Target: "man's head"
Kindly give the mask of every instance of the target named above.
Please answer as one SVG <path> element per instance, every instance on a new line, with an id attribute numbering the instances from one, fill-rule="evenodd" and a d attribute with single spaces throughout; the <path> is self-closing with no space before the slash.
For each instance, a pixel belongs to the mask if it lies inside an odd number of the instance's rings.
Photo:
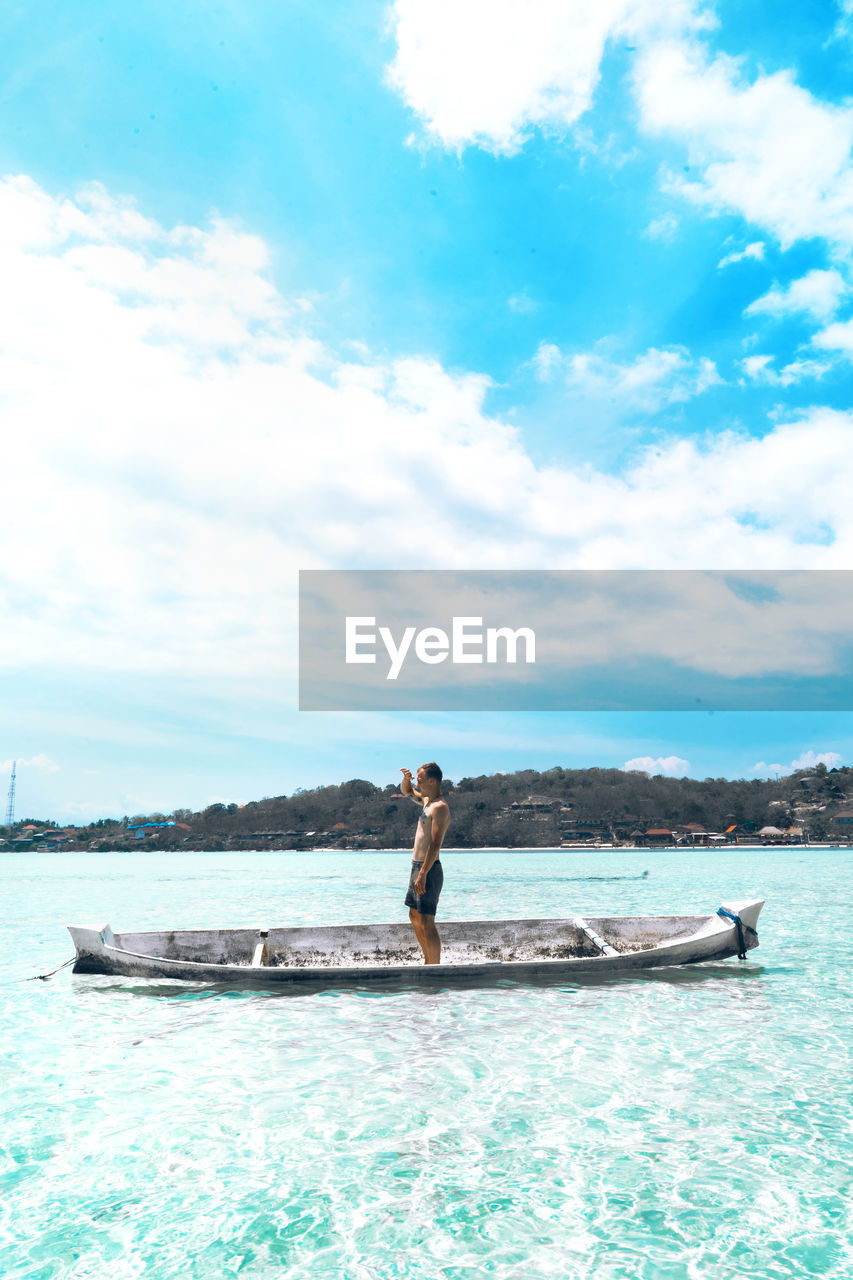
<path id="1" fill-rule="evenodd" d="M 419 766 L 417 773 L 417 784 L 421 791 L 434 797 L 439 794 L 443 775 L 440 767 L 434 761 Z"/>

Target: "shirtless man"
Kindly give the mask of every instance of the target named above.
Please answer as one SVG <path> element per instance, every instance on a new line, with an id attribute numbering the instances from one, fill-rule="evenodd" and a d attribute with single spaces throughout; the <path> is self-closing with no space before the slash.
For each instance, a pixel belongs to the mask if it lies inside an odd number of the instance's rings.
<path id="1" fill-rule="evenodd" d="M 413 848 L 413 860 L 405 903 L 410 908 L 409 916 L 427 964 L 440 964 L 441 943 L 435 924 L 436 909 L 443 882 L 443 872 L 439 857 L 442 842 L 450 821 L 450 813 L 446 802 L 441 796 L 442 771 L 437 764 L 430 762 L 419 767 L 414 787 L 410 770 L 402 768 L 402 794 L 411 796 L 422 807 Z"/>

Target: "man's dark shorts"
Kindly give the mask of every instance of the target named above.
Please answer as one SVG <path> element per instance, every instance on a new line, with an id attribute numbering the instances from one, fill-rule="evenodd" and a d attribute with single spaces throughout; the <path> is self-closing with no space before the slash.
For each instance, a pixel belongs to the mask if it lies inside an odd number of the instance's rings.
<path id="1" fill-rule="evenodd" d="M 440 860 L 436 860 L 427 874 L 426 879 L 425 892 L 419 896 L 414 889 L 415 881 L 420 873 L 422 864 L 419 862 L 412 861 L 408 890 L 405 900 L 405 905 L 425 915 L 435 916 L 443 882 L 443 871 Z"/>

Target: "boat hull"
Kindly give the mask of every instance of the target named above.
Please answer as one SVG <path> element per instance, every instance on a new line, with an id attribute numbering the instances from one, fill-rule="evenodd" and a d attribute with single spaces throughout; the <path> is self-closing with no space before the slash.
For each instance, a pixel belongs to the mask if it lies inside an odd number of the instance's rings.
<path id="1" fill-rule="evenodd" d="M 410 926 L 399 924 L 336 926 L 324 928 L 271 929 L 263 932 L 263 949 L 259 945 L 259 930 L 207 930 L 114 934 L 110 928 L 68 926 L 78 952 L 73 972 L 246 985 L 307 986 L 314 988 L 388 984 L 428 986 L 493 982 L 496 978 L 519 982 L 568 979 L 589 973 L 607 976 L 654 968 L 723 960 L 758 946 L 756 926 L 763 900 L 724 904 L 729 916 L 634 917 L 546 920 L 473 921 L 442 923 L 442 964 L 424 966 Z M 603 954 L 590 937 L 606 941 L 608 954 Z M 252 958 L 263 950 L 265 963 L 252 964 Z M 741 920 L 740 933 L 732 915 Z"/>

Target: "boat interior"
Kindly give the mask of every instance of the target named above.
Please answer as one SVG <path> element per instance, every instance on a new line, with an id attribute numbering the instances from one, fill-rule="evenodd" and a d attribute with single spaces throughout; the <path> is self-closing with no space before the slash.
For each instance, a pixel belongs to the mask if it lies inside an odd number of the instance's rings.
<path id="1" fill-rule="evenodd" d="M 199 963 L 261 967 L 387 967 L 423 963 L 420 949 L 409 923 L 256 929 L 215 929 L 113 934 L 105 939 L 109 945 L 131 953 Z M 696 934 L 709 924 L 708 916 L 678 916 L 499 920 L 439 922 L 443 964 L 476 964 L 568 959 L 646 950 Z"/>

